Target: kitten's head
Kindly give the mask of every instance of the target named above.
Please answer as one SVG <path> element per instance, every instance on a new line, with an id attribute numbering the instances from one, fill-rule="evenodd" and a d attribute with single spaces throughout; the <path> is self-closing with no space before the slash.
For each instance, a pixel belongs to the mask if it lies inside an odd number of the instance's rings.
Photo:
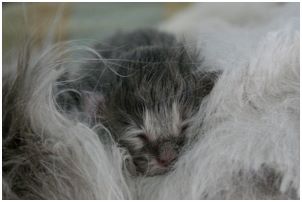
<path id="1" fill-rule="evenodd" d="M 118 72 L 122 76 L 118 76 L 111 89 L 109 94 L 105 97 L 105 104 L 101 112 L 104 116 L 103 123 L 108 126 L 118 143 L 122 146 L 127 148 L 132 157 L 137 172 L 146 175 L 154 175 L 164 173 L 170 169 L 175 161 L 178 157 L 188 137 L 187 130 L 190 125 L 190 118 L 198 111 L 201 100 L 209 93 L 213 86 L 214 73 L 206 73 L 194 72 L 194 65 L 184 49 L 169 47 L 149 47 L 135 50 L 125 55 L 125 62 L 121 63 L 121 67 Z"/>
<path id="2" fill-rule="evenodd" d="M 132 161 L 135 166 L 136 174 L 153 175 L 164 173 L 173 167 L 173 164 L 178 157 L 189 136 L 188 130 L 192 116 L 198 111 L 201 101 L 211 90 L 214 84 L 215 73 L 206 73 L 197 71 L 196 66 L 200 65 L 193 54 L 189 53 L 183 45 L 177 42 L 171 35 L 155 32 L 148 32 L 146 31 L 134 33 L 124 36 L 123 40 L 115 37 L 112 43 L 118 43 L 117 51 L 106 52 L 103 56 L 110 57 L 119 57 L 106 65 L 107 69 L 102 70 L 103 77 L 102 82 L 95 82 L 99 85 L 95 87 L 101 91 L 101 96 L 86 96 L 86 110 L 95 118 L 95 116 L 101 116 L 100 120 L 110 131 L 120 146 L 126 148 L 132 156 Z M 120 40 L 121 42 L 130 41 L 130 45 L 119 44 Z M 95 74 L 98 80 L 100 75 Z M 101 68 L 105 65 L 100 64 Z"/>

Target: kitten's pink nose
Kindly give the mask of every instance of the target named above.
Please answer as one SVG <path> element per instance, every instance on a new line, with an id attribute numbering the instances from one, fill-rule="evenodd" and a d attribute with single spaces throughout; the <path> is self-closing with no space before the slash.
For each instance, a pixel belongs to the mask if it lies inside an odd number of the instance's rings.
<path id="1" fill-rule="evenodd" d="M 158 161 L 162 166 L 168 166 L 175 160 L 177 156 L 177 152 L 172 148 L 166 148 L 162 151 L 161 151 L 159 156 Z"/>

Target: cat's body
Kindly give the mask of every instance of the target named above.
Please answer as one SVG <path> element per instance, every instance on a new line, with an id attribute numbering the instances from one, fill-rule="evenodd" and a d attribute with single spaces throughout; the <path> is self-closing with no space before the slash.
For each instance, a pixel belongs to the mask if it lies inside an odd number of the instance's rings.
<path id="1" fill-rule="evenodd" d="M 179 155 L 182 148 L 189 137 L 187 130 L 190 125 L 190 118 L 198 111 L 201 101 L 212 89 L 216 74 L 197 71 L 196 66 L 199 64 L 194 55 L 187 50 L 182 43 L 177 42 L 173 36 L 152 30 L 141 30 L 126 34 L 118 34 L 108 40 L 105 44 L 97 45 L 96 48 L 102 59 L 87 64 L 81 70 L 86 76 L 80 81 L 79 90 L 82 95 L 80 99 L 81 110 L 86 114 L 90 123 L 94 124 L 100 122 L 106 126 L 120 146 L 127 148 L 132 157 L 136 174 L 153 175 L 164 173 L 169 170 Z"/>

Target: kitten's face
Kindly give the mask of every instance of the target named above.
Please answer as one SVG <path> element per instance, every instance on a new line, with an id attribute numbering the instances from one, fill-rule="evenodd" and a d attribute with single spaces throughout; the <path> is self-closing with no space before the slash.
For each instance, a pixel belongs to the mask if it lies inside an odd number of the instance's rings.
<path id="1" fill-rule="evenodd" d="M 162 113 L 156 113 L 147 109 L 144 110 L 142 118 L 142 124 L 138 125 L 134 122 L 130 123 L 129 126 L 125 126 L 123 134 L 119 136 L 118 141 L 121 145 L 127 148 L 132 157 L 132 161 L 138 174 L 146 175 L 150 176 L 164 173 L 172 168 L 180 153 L 187 139 L 186 129 L 188 128 L 188 124 L 182 118 L 177 103 L 173 103 L 173 105 L 169 108 L 163 104 Z"/>
<path id="2" fill-rule="evenodd" d="M 201 100 L 203 96 L 203 88 L 198 88 L 199 81 L 191 75 L 186 74 L 185 76 L 178 74 L 174 79 L 167 76 L 162 78 L 154 77 L 155 81 L 149 82 L 145 81 L 135 81 L 141 85 L 132 84 L 136 87 L 131 86 L 129 79 L 134 78 L 124 79 L 120 86 L 113 90 L 114 94 L 110 96 L 105 105 L 105 122 L 116 139 L 120 146 L 127 148 L 132 157 L 133 163 L 137 174 L 149 176 L 165 173 L 172 168 L 189 136 L 188 132 L 189 122 L 190 118 L 198 111 Z"/>

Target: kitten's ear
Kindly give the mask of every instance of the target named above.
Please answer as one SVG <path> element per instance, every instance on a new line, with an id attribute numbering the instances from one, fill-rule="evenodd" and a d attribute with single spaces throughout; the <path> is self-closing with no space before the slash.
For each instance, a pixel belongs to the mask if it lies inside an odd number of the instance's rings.
<path id="1" fill-rule="evenodd" d="M 212 90 L 218 78 L 221 73 L 222 72 L 216 71 L 214 71 L 209 72 L 198 72 L 196 75 L 199 82 L 198 81 L 199 89 L 199 94 L 203 97 L 209 94 Z"/>
<path id="2" fill-rule="evenodd" d="M 105 102 L 105 98 L 104 97 L 101 93 L 97 92 L 86 91 L 82 91 L 82 108 L 84 113 L 88 115 L 89 118 L 94 118 L 102 111 L 100 111 L 103 107 Z"/>

